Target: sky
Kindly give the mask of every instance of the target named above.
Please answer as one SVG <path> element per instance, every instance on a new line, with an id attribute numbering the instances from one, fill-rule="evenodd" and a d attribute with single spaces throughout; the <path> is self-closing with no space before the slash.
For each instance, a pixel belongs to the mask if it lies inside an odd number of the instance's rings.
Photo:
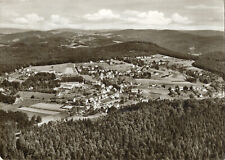
<path id="1" fill-rule="evenodd" d="M 0 0 L 0 28 L 16 28 L 27 29 L 48 30 L 60 28 L 89 29 L 166 29 L 197 30 L 224 30 L 224 0 Z"/>

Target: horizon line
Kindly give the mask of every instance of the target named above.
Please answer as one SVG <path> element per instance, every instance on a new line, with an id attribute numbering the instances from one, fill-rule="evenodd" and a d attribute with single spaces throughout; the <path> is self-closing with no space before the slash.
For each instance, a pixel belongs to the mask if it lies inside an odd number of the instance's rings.
<path id="1" fill-rule="evenodd" d="M 7 27 L 0 27 L 0 29 L 15 29 L 19 30 L 36 31 L 47 31 L 60 30 L 64 30 L 68 29 L 69 30 L 74 30 L 91 31 L 102 31 L 106 30 L 108 31 L 113 30 L 111 31 L 120 30 L 169 30 L 174 31 L 172 30 L 177 31 L 217 31 L 224 32 L 225 30 L 211 29 L 170 29 L 166 28 L 160 29 L 148 28 L 150 29 L 136 28 L 127 28 L 111 29 L 93 29 L 77 28 L 62 28 L 46 29 L 47 30 L 43 29 L 39 29 L 23 28 Z"/>

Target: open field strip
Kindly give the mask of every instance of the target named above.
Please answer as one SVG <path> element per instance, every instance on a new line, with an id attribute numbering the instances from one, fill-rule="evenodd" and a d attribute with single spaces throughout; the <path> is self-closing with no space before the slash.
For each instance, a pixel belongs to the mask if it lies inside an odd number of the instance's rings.
<path id="1" fill-rule="evenodd" d="M 47 72 L 52 71 L 59 72 L 65 74 L 77 75 L 77 71 L 74 68 L 74 64 L 72 63 L 66 63 L 62 64 L 51 65 L 41 66 L 33 66 L 28 68 L 34 71 L 41 72 Z"/>
<path id="2" fill-rule="evenodd" d="M 60 113 L 60 112 L 46 110 L 42 109 L 38 109 L 26 107 L 21 107 L 23 108 L 18 108 L 19 110 L 31 112 L 44 114 L 48 115 L 52 115 Z"/>
<path id="3" fill-rule="evenodd" d="M 24 91 L 20 91 L 16 94 L 20 95 L 23 99 L 31 99 L 29 98 L 33 95 L 35 98 L 41 99 L 45 98 L 43 99 L 49 99 L 55 96 L 53 95 L 55 94 L 44 93 L 38 92 Z"/>
<path id="4" fill-rule="evenodd" d="M 40 109 L 54 111 L 64 111 L 64 109 L 60 108 L 64 105 L 57 104 L 43 103 L 36 103 L 38 104 L 31 105 L 30 108 Z"/>
<path id="5" fill-rule="evenodd" d="M 136 82 L 144 84 L 161 84 L 176 85 L 197 85 L 192 83 L 186 81 L 182 81 L 184 82 L 180 81 L 176 82 L 167 80 L 160 80 L 146 79 L 136 79 L 135 78 Z"/>

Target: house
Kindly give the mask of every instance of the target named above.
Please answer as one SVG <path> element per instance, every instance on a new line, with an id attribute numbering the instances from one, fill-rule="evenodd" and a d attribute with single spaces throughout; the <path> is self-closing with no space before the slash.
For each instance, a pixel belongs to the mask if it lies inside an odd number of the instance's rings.
<path id="1" fill-rule="evenodd" d="M 120 93 L 118 92 L 114 94 L 115 98 L 119 98 L 120 97 Z"/>
<path id="2" fill-rule="evenodd" d="M 102 94 L 101 97 L 103 99 L 108 98 L 108 95 L 106 94 Z"/>
<path id="3" fill-rule="evenodd" d="M 108 88 L 111 90 L 113 87 L 111 84 Z"/>
<path id="4" fill-rule="evenodd" d="M 97 109 L 95 108 L 100 108 L 101 107 L 100 103 L 99 103 L 95 101 L 94 102 L 94 108 Z"/>
<path id="5" fill-rule="evenodd" d="M 33 89 L 32 85 L 31 88 L 30 86 L 28 90 L 33 90 Z"/>
<path id="6" fill-rule="evenodd" d="M 110 98 L 107 98 L 103 100 L 100 102 L 108 107 L 112 107 L 114 104 L 119 102 L 119 100 L 114 100 Z"/>
<path id="7" fill-rule="evenodd" d="M 75 82 L 64 82 L 66 83 L 61 83 L 60 88 L 65 89 L 71 90 L 71 89 L 75 88 L 79 88 L 83 86 L 83 83 Z"/>
<path id="8" fill-rule="evenodd" d="M 48 73 L 52 73 L 55 74 L 56 72 L 56 71 L 52 69 L 48 71 L 50 72 Z"/>
<path id="9" fill-rule="evenodd" d="M 19 131 L 15 133 L 16 139 L 17 140 L 20 138 L 21 132 L 22 131 Z M 0 159 L 1 160 L 1 156 Z"/>
<path id="10" fill-rule="evenodd" d="M 131 93 L 137 93 L 135 94 L 139 93 L 139 89 L 135 88 L 132 88 L 131 91 Z"/>
<path id="11" fill-rule="evenodd" d="M 2 88 L 0 88 L 0 92 L 3 92 L 6 91 Z"/>
<path id="12" fill-rule="evenodd" d="M 207 92 L 207 89 L 205 88 L 202 89 L 203 92 Z"/>
<path id="13" fill-rule="evenodd" d="M 61 108 L 63 109 L 68 109 L 68 110 L 73 108 L 74 107 L 70 105 L 66 105 Z"/>
<path id="14" fill-rule="evenodd" d="M 88 99 L 85 99 L 85 103 L 86 105 L 90 102 L 89 101 Z"/>
<path id="15" fill-rule="evenodd" d="M 175 90 L 175 88 L 170 88 L 172 89 L 170 90 L 174 92 Z"/>
<path id="16" fill-rule="evenodd" d="M 183 91 L 183 87 L 181 86 L 179 86 L 179 90 L 182 91 Z"/>
<path id="17" fill-rule="evenodd" d="M 60 97 L 64 95 L 62 94 L 64 93 L 60 92 L 55 96 Z"/>
<path id="18" fill-rule="evenodd" d="M 103 84 L 102 83 L 101 88 L 105 88 L 105 84 Z"/>
<path id="19" fill-rule="evenodd" d="M 94 74 L 98 72 L 95 70 L 91 70 L 93 71 L 87 71 L 91 74 Z"/>
<path id="20" fill-rule="evenodd" d="M 106 94 L 107 92 L 107 90 L 106 89 L 102 89 L 101 92 L 102 94 Z"/>
<path id="21" fill-rule="evenodd" d="M 91 83 L 93 84 L 91 85 L 96 85 L 101 86 L 102 82 L 101 84 L 101 81 L 96 81 Z"/>
<path id="22" fill-rule="evenodd" d="M 93 102 L 94 100 L 94 98 L 92 96 L 89 100 L 89 102 Z"/>
<path id="23" fill-rule="evenodd" d="M 147 99 L 141 99 L 141 102 L 148 103 L 150 101 Z"/>

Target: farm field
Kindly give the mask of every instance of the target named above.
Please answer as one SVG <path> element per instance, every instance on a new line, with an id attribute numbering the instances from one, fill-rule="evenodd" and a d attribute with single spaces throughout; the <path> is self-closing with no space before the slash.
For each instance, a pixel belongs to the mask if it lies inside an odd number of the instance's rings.
<path id="1" fill-rule="evenodd" d="M 198 84 L 191 83 L 186 81 L 181 81 L 177 80 L 176 82 L 176 78 L 175 80 L 174 78 L 172 82 L 170 78 L 170 81 L 169 79 L 165 79 L 164 81 L 164 79 L 160 80 L 148 79 L 135 79 L 137 83 L 140 83 L 142 85 L 153 85 L 157 84 L 158 85 L 164 85 L 162 84 L 167 85 L 173 86 L 178 85 L 186 86 L 185 85 L 189 86 L 196 85 Z"/>
<path id="2" fill-rule="evenodd" d="M 75 65 L 78 66 L 87 66 L 85 67 L 89 66 L 93 67 L 97 65 L 98 66 L 104 68 L 106 70 L 113 70 L 121 72 L 124 72 L 132 68 L 133 66 L 133 65 L 122 61 L 116 60 L 112 60 L 112 62 L 111 62 L 112 64 L 109 64 L 105 62 L 100 62 L 84 63 L 79 63 Z"/>
<path id="3" fill-rule="evenodd" d="M 29 107 L 31 108 L 38 109 L 42 110 L 42 109 L 50 111 L 64 111 L 64 109 L 62 109 L 62 106 L 64 105 L 57 104 L 43 103 L 36 103 L 38 104 L 34 104 Z"/>
<path id="4" fill-rule="evenodd" d="M 45 100 L 49 100 L 49 99 L 54 97 L 55 95 L 56 94 L 52 94 L 37 92 L 23 91 L 20 91 L 16 94 L 21 95 L 19 96 L 23 99 L 30 99 L 33 94 L 34 98 L 34 99 L 38 99 L 43 100 L 44 97 Z"/>
<path id="5" fill-rule="evenodd" d="M 40 66 L 34 66 L 26 68 L 29 69 L 33 71 L 40 72 L 49 72 L 54 70 L 54 72 L 65 74 L 76 75 L 78 74 L 74 67 L 74 64 L 70 63 L 67 63 L 63 64 L 52 65 Z"/>
<path id="6" fill-rule="evenodd" d="M 47 110 L 47 109 L 32 108 L 30 107 L 23 107 L 18 109 L 26 112 L 31 112 L 36 113 L 40 114 L 38 113 L 45 115 L 50 115 L 59 114 L 59 112 Z"/>

